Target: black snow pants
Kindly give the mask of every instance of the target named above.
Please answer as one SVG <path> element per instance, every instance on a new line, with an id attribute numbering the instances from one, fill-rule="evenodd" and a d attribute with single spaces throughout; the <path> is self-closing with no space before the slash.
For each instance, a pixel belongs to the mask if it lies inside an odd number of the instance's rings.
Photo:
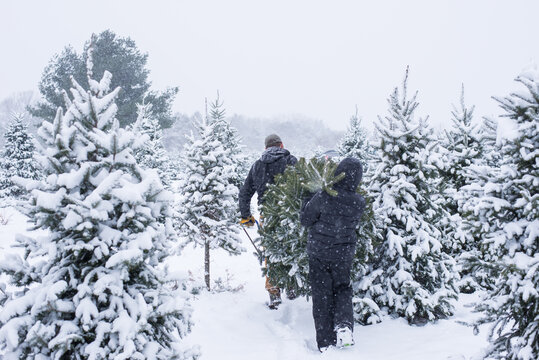
<path id="1" fill-rule="evenodd" d="M 336 344 L 336 334 L 335 329 L 338 327 L 346 326 L 353 330 L 353 316 L 352 293 L 350 274 L 353 260 L 323 260 L 309 255 L 309 278 L 312 292 L 313 314 L 315 324 L 317 344 L 319 348 L 325 347 Z"/>

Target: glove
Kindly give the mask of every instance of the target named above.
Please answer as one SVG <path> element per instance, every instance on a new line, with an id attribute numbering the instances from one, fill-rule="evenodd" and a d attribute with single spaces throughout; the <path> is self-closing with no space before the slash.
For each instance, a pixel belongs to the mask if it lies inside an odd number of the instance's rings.
<path id="1" fill-rule="evenodd" d="M 243 226 L 250 227 L 254 226 L 256 222 L 255 218 L 252 215 L 246 218 L 241 218 L 240 223 Z"/>

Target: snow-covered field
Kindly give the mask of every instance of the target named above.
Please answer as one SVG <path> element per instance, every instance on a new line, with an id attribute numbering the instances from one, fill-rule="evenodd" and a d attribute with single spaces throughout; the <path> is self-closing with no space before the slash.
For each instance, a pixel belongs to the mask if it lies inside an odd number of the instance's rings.
<path id="1" fill-rule="evenodd" d="M 226 287 L 237 288 L 233 291 L 208 293 L 204 291 L 194 297 L 192 303 L 194 328 L 185 341 L 191 344 L 200 346 L 203 360 L 225 359 L 244 360 L 348 359 L 421 360 L 459 360 L 480 358 L 482 350 L 487 344 L 485 328 L 475 337 L 471 328 L 461 325 L 458 321 L 468 321 L 476 317 L 466 305 L 478 299 L 476 295 L 462 295 L 454 317 L 421 327 L 410 326 L 402 319 L 388 319 L 380 324 L 362 327 L 356 324 L 354 335 L 356 344 L 354 348 L 343 350 L 332 349 L 321 355 L 316 348 L 310 302 L 303 298 L 291 301 L 284 298 L 281 307 L 275 311 L 266 309 L 267 295 L 257 259 L 252 254 L 250 244 L 245 236 L 244 245 L 248 251 L 239 256 L 229 256 L 221 251 L 213 251 L 212 256 L 212 279 L 222 278 Z M 17 233 L 26 233 L 26 218 L 12 208 L 0 208 L 0 218 L 7 218 L 9 223 L 0 226 L 0 259 L 7 252 L 17 251 L 10 248 Z M 201 283 L 203 278 L 203 249 L 187 247 L 181 256 L 171 257 L 167 263 L 173 272 L 191 273 L 194 281 Z M 251 236 L 256 236 L 256 230 L 250 230 Z"/>

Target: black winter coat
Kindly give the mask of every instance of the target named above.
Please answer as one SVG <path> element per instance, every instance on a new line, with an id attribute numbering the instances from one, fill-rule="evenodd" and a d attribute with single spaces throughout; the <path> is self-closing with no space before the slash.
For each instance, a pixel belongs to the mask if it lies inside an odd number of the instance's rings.
<path id="1" fill-rule="evenodd" d="M 321 190 L 316 193 L 310 200 L 304 201 L 301 212 L 301 224 L 309 229 L 307 252 L 311 256 L 327 260 L 349 260 L 354 257 L 356 243 L 357 241 L 356 230 L 365 207 L 365 199 L 356 192 L 362 177 L 362 167 L 360 161 L 354 158 L 345 158 L 337 167 L 335 174 L 345 173 L 345 177 L 339 182 L 334 185 L 334 189 L 338 192 L 338 196 L 332 196 Z"/>
<path id="2" fill-rule="evenodd" d="M 263 196 L 268 184 L 272 184 L 276 175 L 284 172 L 287 166 L 296 164 L 297 160 L 288 150 L 277 147 L 270 147 L 265 150 L 260 159 L 255 162 L 251 168 L 247 177 L 243 185 L 240 189 L 239 198 L 239 204 L 241 216 L 245 219 L 251 215 L 250 208 L 250 201 L 255 192 L 257 192 L 259 205 L 263 200 Z"/>

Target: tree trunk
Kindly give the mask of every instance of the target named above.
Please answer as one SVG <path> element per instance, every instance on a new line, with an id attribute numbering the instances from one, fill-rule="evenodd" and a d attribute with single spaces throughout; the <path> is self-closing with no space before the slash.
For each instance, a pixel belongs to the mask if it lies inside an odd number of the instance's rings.
<path id="1" fill-rule="evenodd" d="M 205 281 L 208 291 L 210 291 L 210 246 L 209 241 L 206 241 L 205 244 Z"/>

